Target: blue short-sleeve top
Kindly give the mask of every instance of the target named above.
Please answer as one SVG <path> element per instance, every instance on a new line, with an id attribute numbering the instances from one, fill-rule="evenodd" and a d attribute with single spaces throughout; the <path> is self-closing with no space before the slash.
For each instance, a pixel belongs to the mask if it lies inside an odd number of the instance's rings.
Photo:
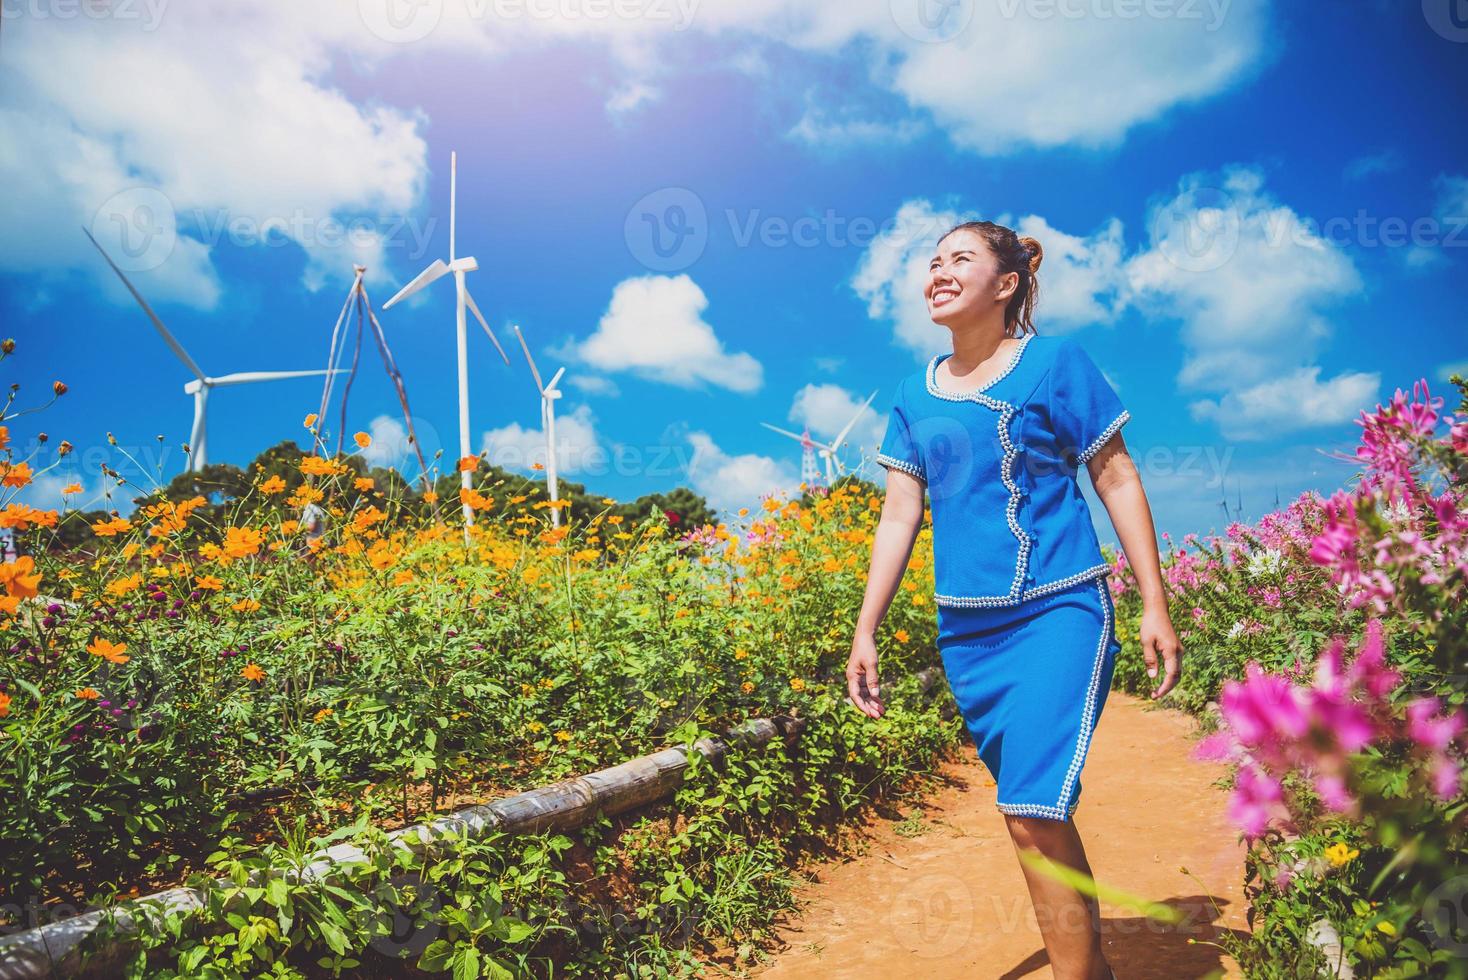
<path id="1" fill-rule="evenodd" d="M 1003 371 L 981 388 L 958 392 L 938 387 L 935 369 L 949 354 L 936 355 L 923 370 L 899 382 L 877 463 L 915 476 L 925 483 L 932 516 L 936 603 L 952 607 L 1008 606 L 1108 573 L 1088 507 L 1078 484 L 1079 471 L 1131 417 L 1118 396 L 1082 347 L 1070 337 L 1023 336 Z"/>

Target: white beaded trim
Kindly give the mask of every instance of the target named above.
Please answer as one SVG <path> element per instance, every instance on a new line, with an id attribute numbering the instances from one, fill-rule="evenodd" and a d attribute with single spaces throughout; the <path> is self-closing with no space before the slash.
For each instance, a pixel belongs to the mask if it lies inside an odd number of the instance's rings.
<path id="1" fill-rule="evenodd" d="M 1078 455 L 1077 459 L 1082 464 L 1087 463 L 1130 418 L 1129 411 L 1123 410 L 1091 444 L 1085 451 Z"/>
<path id="2" fill-rule="evenodd" d="M 1083 712 L 1080 732 L 1075 750 L 1063 784 L 1058 802 L 1054 805 L 996 803 L 998 810 L 1009 815 L 1042 817 L 1063 821 L 1073 814 L 1079 801 L 1070 799 L 1072 788 L 1082 767 L 1096 723 L 1096 708 L 1099 697 L 1099 687 L 1105 655 L 1112 631 L 1109 603 L 1104 580 L 1097 579 L 1096 587 L 1103 615 L 1103 624 Z"/>
<path id="3" fill-rule="evenodd" d="M 932 395 L 949 401 L 980 400 L 983 393 L 1011 373 L 1018 364 L 1029 343 L 1037 335 L 1028 333 L 1018 344 L 1005 368 L 995 377 L 978 388 L 963 392 L 954 392 L 946 391 L 938 387 L 936 381 L 936 368 L 941 361 L 951 356 L 951 353 L 935 355 L 929 363 L 926 375 L 926 387 Z"/>
<path id="4" fill-rule="evenodd" d="M 904 472 L 926 482 L 925 475 L 921 467 L 887 454 L 879 453 L 874 459 L 880 465 Z"/>

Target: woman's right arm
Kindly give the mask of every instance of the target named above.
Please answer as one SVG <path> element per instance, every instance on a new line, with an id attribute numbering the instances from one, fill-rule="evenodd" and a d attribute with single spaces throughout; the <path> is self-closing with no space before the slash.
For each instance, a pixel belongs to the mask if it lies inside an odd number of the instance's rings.
<path id="1" fill-rule="evenodd" d="M 920 478 L 889 467 L 884 504 L 875 534 L 872 555 L 862 607 L 858 617 L 846 673 L 850 698 L 857 709 L 873 718 L 879 718 L 886 711 L 880 700 L 875 634 L 900 585 L 924 516 L 925 483 Z"/>

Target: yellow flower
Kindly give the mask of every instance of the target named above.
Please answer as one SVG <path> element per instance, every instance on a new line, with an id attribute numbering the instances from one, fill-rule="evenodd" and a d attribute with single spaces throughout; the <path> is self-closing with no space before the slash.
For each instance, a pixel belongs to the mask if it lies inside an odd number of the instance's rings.
<path id="1" fill-rule="evenodd" d="M 554 737 L 559 741 L 564 743 L 570 741 L 572 737 L 568 731 L 560 730 L 555 733 Z"/>
<path id="2" fill-rule="evenodd" d="M 303 426 L 309 429 L 316 423 L 318 416 L 316 413 L 310 413 L 304 418 Z"/>
<path id="3" fill-rule="evenodd" d="M 302 456 L 299 467 L 304 474 L 316 476 L 329 476 L 340 472 L 342 468 L 341 464 L 315 455 Z"/>
<path id="4" fill-rule="evenodd" d="M 107 594 L 115 596 L 122 596 L 140 587 L 142 583 L 142 573 L 135 573 L 129 576 L 111 582 L 104 588 Z"/>
<path id="5" fill-rule="evenodd" d="M 224 588 L 224 583 L 217 576 L 209 575 L 203 575 L 196 578 L 196 587 L 201 590 L 220 591 Z"/>
<path id="6" fill-rule="evenodd" d="M 912 595 L 911 603 L 913 606 L 920 607 L 926 605 L 927 599 L 925 595 L 920 593 Z"/>
<path id="7" fill-rule="evenodd" d="M 754 684 L 746 680 L 741 686 L 742 692 L 746 694 L 751 693 L 754 689 Z"/>
<path id="8" fill-rule="evenodd" d="M 424 491 L 422 498 L 425 502 L 431 504 L 436 502 L 439 498 L 438 494 L 434 491 L 430 489 Z"/>
<path id="9" fill-rule="evenodd" d="M 741 648 L 735 650 L 734 657 L 737 660 L 741 660 L 746 659 L 749 655 L 748 650 Z"/>
<path id="10" fill-rule="evenodd" d="M 369 447 L 372 442 L 371 436 L 365 432 L 357 432 L 354 436 L 354 441 L 359 447 L 364 449 Z"/>
<path id="11" fill-rule="evenodd" d="M 1348 848 L 1346 844 L 1339 841 L 1324 850 L 1324 854 L 1333 866 L 1340 867 L 1359 856 L 1359 850 Z"/>
<path id="12" fill-rule="evenodd" d="M 537 721 L 532 721 L 526 727 L 533 733 L 537 733 L 543 730 L 543 724 Z"/>
<path id="13" fill-rule="evenodd" d="M 793 678 L 789 680 L 789 685 L 793 691 L 799 692 L 805 690 L 806 685 L 803 679 L 799 678 Z"/>

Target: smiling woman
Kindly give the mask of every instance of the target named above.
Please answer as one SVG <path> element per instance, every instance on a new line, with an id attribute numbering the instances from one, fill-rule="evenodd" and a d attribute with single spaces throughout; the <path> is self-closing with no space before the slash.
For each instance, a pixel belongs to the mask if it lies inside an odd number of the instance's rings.
<path id="1" fill-rule="evenodd" d="M 1147 503 L 1118 431 L 1131 417 L 1094 363 L 1073 339 L 1036 336 L 1033 320 L 1041 244 L 991 222 L 967 222 L 952 229 L 939 241 L 924 290 L 930 316 L 952 332 L 953 352 L 933 357 L 923 372 L 901 379 L 878 461 L 888 469 L 888 497 L 874 545 L 871 575 L 847 671 L 852 702 L 871 717 L 881 717 L 873 636 L 903 576 L 923 513 L 924 491 L 930 500 L 939 649 L 951 689 L 981 759 L 997 782 L 997 801 L 1016 847 L 1089 875 L 1088 863 L 1072 818 L 1080 797 L 1080 777 L 1121 649 L 1105 561 L 1076 475 L 1086 465 L 1148 598 L 1140 633 L 1150 667 L 1161 652 L 1168 676 L 1153 694 L 1163 695 L 1177 682 L 1179 645 L 1168 617 Z M 1055 975 L 1103 979 L 1109 973 L 1096 929 L 1098 911 L 1093 899 L 1026 866 L 1025 871 Z"/>

